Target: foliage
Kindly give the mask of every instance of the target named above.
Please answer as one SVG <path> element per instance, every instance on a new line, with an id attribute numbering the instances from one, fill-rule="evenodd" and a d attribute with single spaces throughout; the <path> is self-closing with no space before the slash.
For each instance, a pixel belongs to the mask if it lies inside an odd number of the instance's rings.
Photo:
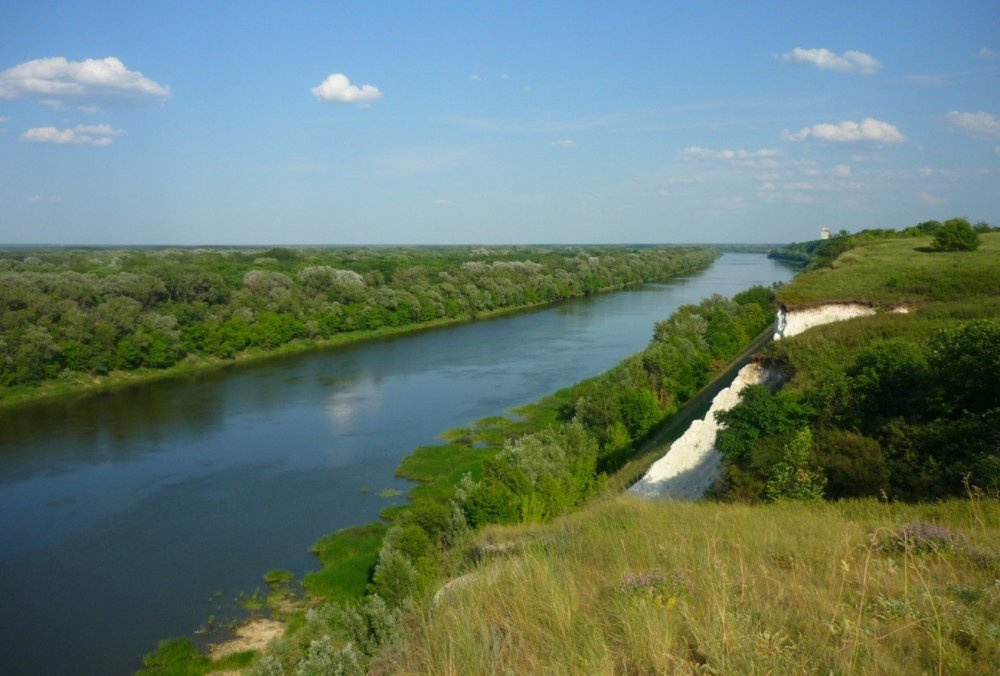
<path id="1" fill-rule="evenodd" d="M 780 395 L 801 404 L 797 425 L 809 425 L 815 436 L 815 461 L 826 479 L 826 497 L 883 496 L 916 501 L 965 494 L 967 481 L 988 492 L 1000 489 L 1000 263 L 998 234 L 986 233 L 981 250 L 970 253 L 934 253 L 913 248 L 908 240 L 877 241 L 844 254 L 829 269 L 806 272 L 780 291 L 783 299 L 860 298 L 899 300 L 898 290 L 919 290 L 925 300 L 905 314 L 884 313 L 820 327 L 768 347 L 763 358 L 791 378 Z M 731 498 L 753 500 L 765 497 L 775 464 L 781 462 L 781 449 L 789 442 L 788 425 L 778 425 L 767 394 L 750 392 L 750 397 L 719 418 L 730 426 L 719 433 L 719 447 L 726 455 L 722 491 Z M 919 225 L 919 234 L 946 232 L 946 224 L 930 222 Z"/>
<path id="2" fill-rule="evenodd" d="M 789 443 L 785 445 L 781 458 L 772 468 L 766 486 L 766 498 L 771 501 L 782 500 L 818 500 L 822 498 L 826 480 L 822 473 L 817 473 L 811 459 L 813 439 L 811 430 L 806 426 L 796 434 Z"/>
<path id="3" fill-rule="evenodd" d="M 267 352 L 293 345 L 335 340 L 364 332 L 384 332 L 436 322 L 453 321 L 689 274 L 707 266 L 719 253 L 708 248 L 600 247 L 460 247 L 261 249 L 0 249 L 0 400 L 14 387 L 30 394 L 54 383 L 93 386 L 93 380 L 114 373 L 153 372 L 230 359 L 248 351 Z"/>
<path id="4" fill-rule="evenodd" d="M 977 249 L 980 244 L 979 234 L 965 218 L 953 218 L 945 222 L 934 234 L 934 248 L 943 251 L 971 251 Z"/>

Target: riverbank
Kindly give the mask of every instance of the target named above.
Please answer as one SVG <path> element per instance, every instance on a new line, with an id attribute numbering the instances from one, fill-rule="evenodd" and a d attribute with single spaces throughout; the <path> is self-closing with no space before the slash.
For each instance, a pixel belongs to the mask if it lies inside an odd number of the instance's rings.
<path id="1" fill-rule="evenodd" d="M 591 295 L 633 290 L 647 284 L 666 283 L 668 280 L 643 282 L 633 285 L 600 289 L 593 294 L 566 297 L 557 300 L 502 308 L 453 318 L 444 318 L 411 324 L 350 332 L 319 340 L 299 340 L 270 349 L 254 348 L 242 351 L 230 359 L 201 356 L 190 356 L 183 361 L 163 369 L 142 368 L 132 371 L 116 371 L 104 376 L 96 375 L 74 374 L 70 381 L 47 382 L 38 386 L 19 386 L 0 388 L 0 409 L 90 395 L 137 385 L 201 374 L 233 366 L 257 363 L 280 357 L 313 351 L 350 346 L 370 341 L 395 337 L 538 310 Z"/>

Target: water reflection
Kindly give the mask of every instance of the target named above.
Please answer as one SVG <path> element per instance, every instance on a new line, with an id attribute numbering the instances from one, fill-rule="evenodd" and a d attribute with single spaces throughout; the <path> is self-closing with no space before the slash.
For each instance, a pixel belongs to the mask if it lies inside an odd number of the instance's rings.
<path id="1" fill-rule="evenodd" d="M 359 413 L 376 414 L 381 404 L 381 394 L 380 379 L 364 379 L 347 384 L 342 382 L 336 385 L 337 389 L 329 397 L 327 401 L 327 409 L 330 417 L 334 424 L 334 433 L 349 434 L 351 430 L 351 423 Z"/>

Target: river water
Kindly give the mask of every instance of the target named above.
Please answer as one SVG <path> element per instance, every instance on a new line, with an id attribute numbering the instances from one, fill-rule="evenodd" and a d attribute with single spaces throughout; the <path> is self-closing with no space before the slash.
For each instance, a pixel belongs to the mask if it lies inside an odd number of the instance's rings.
<path id="1" fill-rule="evenodd" d="M 307 548 L 323 534 L 375 519 L 382 508 L 403 499 L 381 497 L 382 489 L 408 490 L 409 483 L 392 476 L 400 459 L 444 430 L 508 410 L 608 368 L 647 344 L 654 324 L 680 306 L 718 292 L 729 296 L 750 286 L 791 279 L 795 269 L 755 254 L 726 254 L 704 273 L 676 282 L 566 302 L 544 309 L 357 345 L 290 356 L 74 399 L 0 412 L 0 674 L 126 674 L 135 670 L 160 637 L 188 634 L 212 613 L 224 613 L 238 594 L 260 588 L 262 572 L 279 567 L 301 573 L 317 567 Z"/>

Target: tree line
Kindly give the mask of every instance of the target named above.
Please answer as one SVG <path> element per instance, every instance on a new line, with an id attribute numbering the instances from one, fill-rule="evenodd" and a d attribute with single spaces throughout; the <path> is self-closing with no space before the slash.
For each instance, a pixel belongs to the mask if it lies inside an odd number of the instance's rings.
<path id="1" fill-rule="evenodd" d="M 690 274 L 708 266 L 720 253 L 706 248 L 626 247 L 415 247 L 403 248 L 142 249 L 0 249 L 0 386 L 27 386 L 99 376 L 116 371 L 169 368 L 181 362 L 231 358 L 246 350 L 271 350 L 293 342 L 327 340 L 343 334 L 407 326 L 431 321 L 470 318 L 495 311 L 548 302 Z"/>

